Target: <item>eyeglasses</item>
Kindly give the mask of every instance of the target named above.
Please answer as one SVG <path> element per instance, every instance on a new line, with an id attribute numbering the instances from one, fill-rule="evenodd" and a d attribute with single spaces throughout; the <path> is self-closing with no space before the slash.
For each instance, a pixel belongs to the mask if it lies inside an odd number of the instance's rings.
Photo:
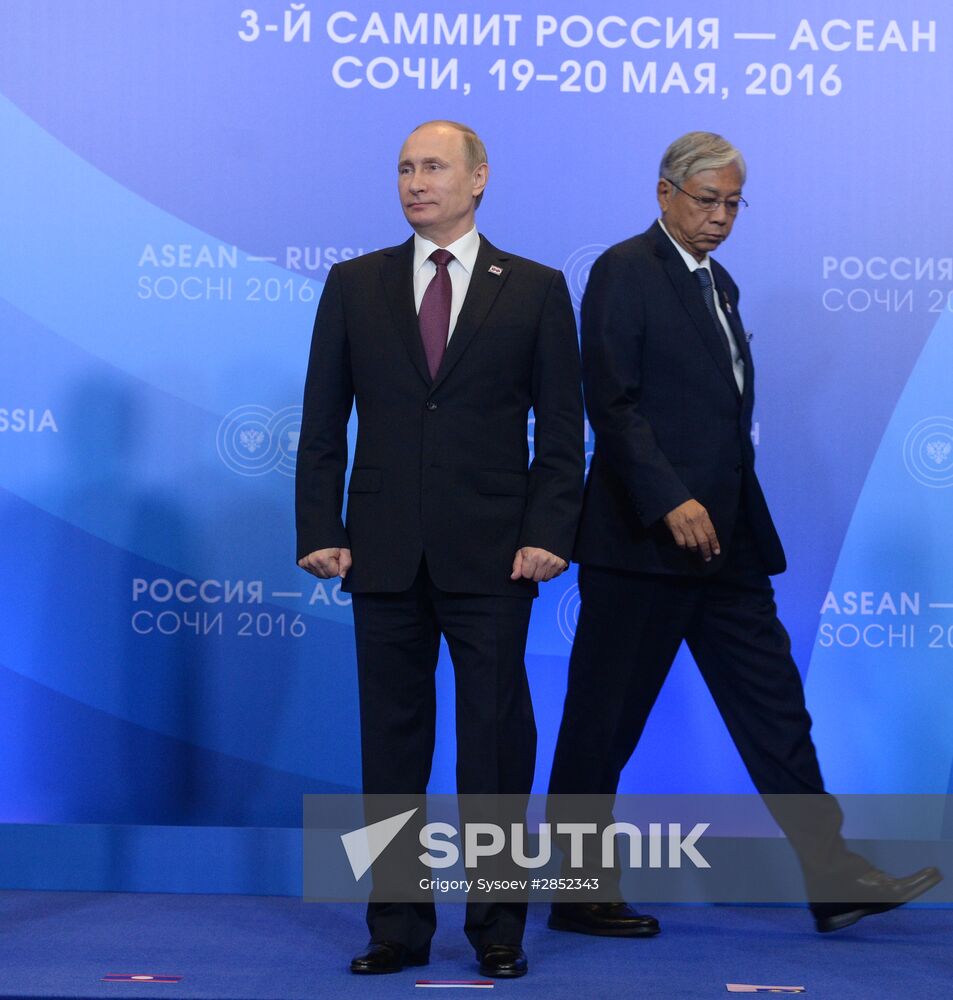
<path id="1" fill-rule="evenodd" d="M 722 199 L 709 196 L 697 196 L 688 192 L 669 178 L 664 178 L 674 187 L 698 203 L 702 210 L 708 214 L 717 211 L 723 204 L 728 215 L 736 215 L 741 208 L 749 207 L 747 201 L 742 197 L 738 196 Z"/>

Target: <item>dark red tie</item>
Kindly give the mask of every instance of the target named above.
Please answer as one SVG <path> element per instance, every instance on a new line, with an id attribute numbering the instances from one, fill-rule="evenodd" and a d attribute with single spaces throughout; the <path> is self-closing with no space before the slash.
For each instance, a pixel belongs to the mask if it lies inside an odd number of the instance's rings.
<path id="1" fill-rule="evenodd" d="M 447 265 L 455 258 L 450 252 L 444 249 L 437 249 L 428 257 L 435 265 L 436 271 L 423 296 L 418 315 L 419 327 L 431 378 L 435 377 L 445 353 L 449 330 L 452 294 L 452 285 Z"/>

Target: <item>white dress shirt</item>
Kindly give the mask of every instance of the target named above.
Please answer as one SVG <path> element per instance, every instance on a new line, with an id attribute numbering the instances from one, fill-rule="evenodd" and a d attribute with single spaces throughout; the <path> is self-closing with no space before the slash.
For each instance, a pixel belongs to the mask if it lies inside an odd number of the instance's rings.
<path id="1" fill-rule="evenodd" d="M 465 298 L 480 246 L 480 237 L 475 227 L 467 233 L 446 247 L 454 258 L 448 265 L 448 272 L 451 279 L 452 293 L 448 343 L 452 335 Z M 413 272 L 415 307 L 418 313 L 426 289 L 436 273 L 436 266 L 429 258 L 438 245 L 416 233 L 414 239 L 414 251 Z"/>
<path id="2" fill-rule="evenodd" d="M 710 257 L 706 254 L 702 261 L 698 261 L 673 238 L 664 225 L 661 219 L 658 219 L 660 226 L 681 256 L 691 272 L 704 267 L 708 272 L 713 287 L 715 308 L 721 325 L 727 338 L 730 348 L 732 365 L 734 376 L 739 392 L 743 392 L 744 384 L 744 362 L 732 330 L 723 311 L 717 285 L 711 267 Z"/>

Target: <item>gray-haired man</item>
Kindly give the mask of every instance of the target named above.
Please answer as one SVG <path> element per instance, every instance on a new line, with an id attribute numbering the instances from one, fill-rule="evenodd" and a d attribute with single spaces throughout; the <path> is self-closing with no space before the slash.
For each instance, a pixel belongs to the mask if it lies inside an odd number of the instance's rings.
<path id="1" fill-rule="evenodd" d="M 847 850 L 840 833 L 842 817 L 836 801 L 824 791 L 798 669 L 791 656 L 789 638 L 778 618 L 769 576 L 785 570 L 785 556 L 755 472 L 752 441 L 753 367 L 738 308 L 739 290 L 726 270 L 708 256 L 728 237 L 744 204 L 745 161 L 739 151 L 713 132 L 691 132 L 674 141 L 662 159 L 656 193 L 662 216 L 646 232 L 608 249 L 593 266 L 582 308 L 582 345 L 585 399 L 596 442 L 574 554 L 579 568 L 581 610 L 570 663 L 568 692 L 551 777 L 550 793 L 614 793 L 681 642 L 686 641 L 759 793 L 772 796 L 769 805 L 801 860 L 819 931 L 833 931 L 917 897 L 941 879 L 933 868 L 896 880 Z M 617 936 L 648 936 L 658 932 L 658 922 L 618 903 L 554 904 L 549 925 L 558 929 Z M 848 903 L 827 903 L 834 885 Z"/>

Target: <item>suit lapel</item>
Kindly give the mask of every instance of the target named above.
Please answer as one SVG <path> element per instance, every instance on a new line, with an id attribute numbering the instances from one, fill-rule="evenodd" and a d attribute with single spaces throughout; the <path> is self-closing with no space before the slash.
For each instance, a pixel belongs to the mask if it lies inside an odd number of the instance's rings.
<path id="1" fill-rule="evenodd" d="M 665 232 L 656 223 L 652 230 L 655 240 L 655 252 L 662 260 L 664 268 L 683 306 L 688 313 L 699 336 L 718 369 L 736 394 L 738 390 L 724 336 L 717 330 L 705 304 L 698 282 L 674 248 Z"/>
<path id="2" fill-rule="evenodd" d="M 484 322 L 497 296 L 508 278 L 510 257 L 497 249 L 482 236 L 480 246 L 464 302 L 444 357 L 433 383 L 434 388 L 441 384 L 459 361 Z"/>
<path id="3" fill-rule="evenodd" d="M 418 325 L 414 298 L 413 271 L 414 241 L 412 237 L 401 245 L 382 251 L 381 276 L 390 309 L 391 322 L 403 341 L 413 364 L 428 385 L 431 380 Z"/>

